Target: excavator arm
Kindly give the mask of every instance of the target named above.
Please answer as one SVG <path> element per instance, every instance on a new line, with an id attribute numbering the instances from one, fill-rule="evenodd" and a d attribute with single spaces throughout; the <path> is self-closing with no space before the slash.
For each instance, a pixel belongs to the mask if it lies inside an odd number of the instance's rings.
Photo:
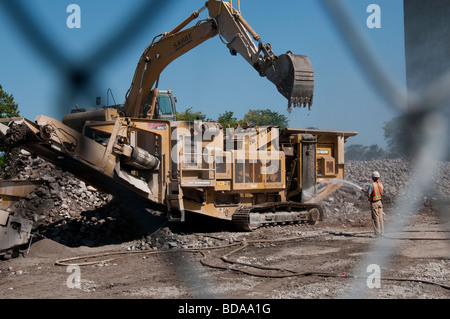
<path id="1" fill-rule="evenodd" d="M 288 108 L 295 107 L 306 106 L 311 107 L 313 101 L 314 81 L 314 73 L 312 65 L 308 57 L 291 53 L 291 52 L 277 56 L 273 53 L 270 44 L 261 43 L 261 38 L 251 27 L 238 11 L 233 8 L 230 3 L 219 1 L 207 1 L 210 16 L 215 18 L 218 23 L 219 36 L 230 50 L 231 54 L 236 55 L 237 52 L 250 64 L 256 69 L 261 76 L 265 76 L 268 80 L 275 84 L 278 90 L 284 97 L 288 99 Z"/>
<path id="2" fill-rule="evenodd" d="M 289 106 L 312 105 L 314 75 L 309 58 L 289 53 L 276 56 L 269 45 L 262 43 L 258 35 L 229 3 L 215 0 L 208 0 L 204 8 L 195 12 L 171 31 L 157 36 L 140 58 L 123 110 L 121 105 L 90 110 L 78 109 L 64 116 L 62 123 L 52 118 L 41 115 L 33 121 L 23 118 L 0 119 L 0 133 L 9 147 L 20 147 L 64 169 L 101 191 L 120 196 L 129 201 L 133 194 L 163 207 L 170 221 L 184 221 L 187 212 L 230 221 L 243 230 L 248 231 L 264 225 L 305 222 L 314 223 L 322 219 L 323 212 L 317 202 L 341 185 L 327 181 L 340 181 L 344 175 L 344 139 L 357 133 L 351 132 L 293 129 L 279 131 L 276 127 L 264 126 L 227 130 L 217 123 L 203 123 L 165 119 L 165 92 L 158 92 L 159 75 L 172 61 L 209 39 L 218 35 L 234 55 L 240 55 L 262 76 L 270 80 L 289 101 Z M 6 232 L 11 216 L 0 211 L 0 233 L 2 221 Z M 207 8 L 210 15 L 193 26 L 188 26 Z M 11 246 L 2 246 L 0 237 L 0 254 Z M 325 184 L 326 188 L 316 188 L 318 181 Z M 28 233 L 16 233 L 21 238 Z M 22 223 L 22 230 L 29 225 Z M 159 100 L 159 112 L 155 109 Z M 15 224 L 23 222 L 14 220 Z"/>
<path id="3" fill-rule="evenodd" d="M 280 93 L 288 99 L 289 110 L 293 107 L 307 106 L 311 107 L 313 98 L 314 82 L 314 72 L 310 61 L 307 57 L 289 53 L 277 56 L 273 53 L 269 44 L 262 43 L 259 36 L 249 25 L 237 10 L 232 7 L 230 3 L 216 0 L 208 0 L 203 8 L 195 12 L 170 32 L 162 34 L 156 37 L 142 55 L 138 63 L 131 86 L 127 93 L 124 109 L 126 115 L 132 117 L 140 117 L 144 115 L 149 118 L 153 118 L 158 90 L 158 80 L 161 73 L 172 61 L 209 39 L 219 35 L 220 39 L 227 45 L 233 55 L 241 55 L 262 76 L 274 83 Z M 200 13 L 207 8 L 210 16 L 204 20 L 200 20 L 195 26 L 185 29 L 188 24 L 199 17 Z"/>
<path id="4" fill-rule="evenodd" d="M 207 40 L 217 35 L 218 31 L 214 20 L 209 19 L 190 28 L 181 31 L 181 29 L 197 17 L 202 10 L 195 12 L 172 31 L 158 36 L 153 40 L 151 45 L 146 49 L 139 60 L 131 86 L 127 93 L 124 111 L 127 116 L 134 117 L 141 117 L 147 103 L 149 110 L 146 112 L 151 119 L 153 117 L 157 93 L 157 87 L 152 90 L 153 87 L 158 80 L 161 72 L 174 60 L 197 46 Z M 160 40 L 156 40 L 159 36 Z"/>

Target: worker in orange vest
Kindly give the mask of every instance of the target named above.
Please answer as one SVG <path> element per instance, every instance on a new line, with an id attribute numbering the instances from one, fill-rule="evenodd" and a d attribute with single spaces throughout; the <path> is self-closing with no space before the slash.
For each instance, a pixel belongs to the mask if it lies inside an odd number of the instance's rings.
<path id="1" fill-rule="evenodd" d="M 383 235 L 384 230 L 383 209 L 382 200 L 383 186 L 379 180 L 380 176 L 379 172 L 375 171 L 372 174 L 373 183 L 369 186 L 367 190 L 362 189 L 363 192 L 365 192 L 371 205 L 371 215 L 374 228 L 375 236 Z"/>

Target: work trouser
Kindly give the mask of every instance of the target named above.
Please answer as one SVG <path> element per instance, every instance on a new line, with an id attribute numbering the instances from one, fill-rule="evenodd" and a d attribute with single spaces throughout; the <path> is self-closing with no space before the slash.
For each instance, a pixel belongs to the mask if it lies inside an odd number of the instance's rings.
<path id="1" fill-rule="evenodd" d="M 371 214 L 374 228 L 375 232 L 375 235 L 380 234 L 382 234 L 384 231 L 383 210 L 383 208 L 381 200 L 371 202 Z"/>

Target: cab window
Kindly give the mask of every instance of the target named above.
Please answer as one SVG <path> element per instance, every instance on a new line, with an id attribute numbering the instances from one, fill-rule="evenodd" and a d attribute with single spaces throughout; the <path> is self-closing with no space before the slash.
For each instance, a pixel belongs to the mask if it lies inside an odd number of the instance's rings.
<path id="1" fill-rule="evenodd" d="M 164 115 L 171 115 L 172 113 L 172 104 L 169 96 L 161 95 L 159 96 L 158 97 L 159 109 L 161 114 Z"/>

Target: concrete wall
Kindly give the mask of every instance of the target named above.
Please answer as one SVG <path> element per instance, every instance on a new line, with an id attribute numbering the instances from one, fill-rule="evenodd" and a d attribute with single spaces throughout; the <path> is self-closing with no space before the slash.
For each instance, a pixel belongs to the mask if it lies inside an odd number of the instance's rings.
<path id="1" fill-rule="evenodd" d="M 443 75 L 450 71 L 450 0 L 403 0 L 404 8 L 405 44 L 406 74 L 407 87 L 410 92 L 415 92 L 420 93 L 428 88 Z M 441 108 L 438 115 L 443 119 L 446 124 L 444 136 L 450 136 L 450 101 L 447 101 L 444 107 Z M 442 150 L 446 153 L 446 160 L 450 162 L 450 138 L 439 142 L 442 146 Z M 415 122 L 411 121 L 409 127 L 413 133 L 417 131 L 415 123 L 420 124 L 423 119 L 423 115 L 415 114 Z M 424 141 L 420 138 L 415 141 L 419 147 L 422 146 Z M 411 144 L 412 135 L 406 136 L 408 144 Z"/>
<path id="2" fill-rule="evenodd" d="M 408 89 L 415 91 L 422 89 L 450 69 L 450 0 L 404 0 L 405 43 L 407 82 Z"/>

